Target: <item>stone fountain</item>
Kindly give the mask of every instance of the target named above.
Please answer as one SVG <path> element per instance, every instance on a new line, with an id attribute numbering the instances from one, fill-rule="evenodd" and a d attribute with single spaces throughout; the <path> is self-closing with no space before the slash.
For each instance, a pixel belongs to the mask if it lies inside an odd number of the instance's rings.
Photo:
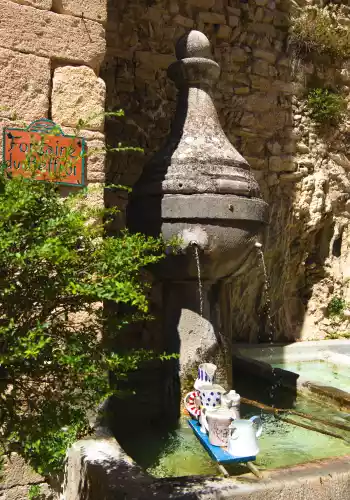
<path id="1" fill-rule="evenodd" d="M 216 296 L 217 285 L 220 281 L 244 271 L 259 233 L 267 222 L 268 205 L 261 199 L 258 185 L 251 172 L 249 165 L 228 140 L 223 131 L 213 102 L 212 93 L 220 74 L 220 66 L 213 60 L 210 43 L 205 35 L 197 31 L 192 31 L 180 39 L 176 46 L 177 61 L 169 67 L 168 74 L 178 89 L 178 100 L 176 114 L 169 137 L 165 145 L 146 165 L 140 178 L 134 187 L 127 210 L 127 219 L 130 230 L 154 236 L 162 234 L 165 240 L 178 239 L 180 249 L 176 252 L 171 252 L 155 272 L 161 288 L 162 304 L 163 346 L 166 351 L 180 353 L 179 364 L 173 370 L 164 374 L 164 386 L 170 400 L 178 391 L 175 379 L 178 373 L 183 382 L 187 376 L 193 376 L 193 367 L 204 361 L 212 361 L 220 367 L 217 378 L 222 385 L 231 387 L 232 357 L 230 338 L 220 325 L 220 307 Z"/>

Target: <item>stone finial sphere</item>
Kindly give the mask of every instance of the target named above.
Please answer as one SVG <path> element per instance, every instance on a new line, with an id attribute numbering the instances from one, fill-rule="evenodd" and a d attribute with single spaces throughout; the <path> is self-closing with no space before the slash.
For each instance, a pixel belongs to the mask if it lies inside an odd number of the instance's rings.
<path id="1" fill-rule="evenodd" d="M 178 41 L 176 45 L 176 56 L 178 60 L 189 58 L 203 58 L 212 59 L 211 45 L 207 37 L 203 33 L 193 30 L 188 33 L 182 36 Z"/>

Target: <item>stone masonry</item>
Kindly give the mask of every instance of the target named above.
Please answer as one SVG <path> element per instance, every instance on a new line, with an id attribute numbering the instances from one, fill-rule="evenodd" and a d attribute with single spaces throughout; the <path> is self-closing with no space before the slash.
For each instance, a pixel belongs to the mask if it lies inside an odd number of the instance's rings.
<path id="1" fill-rule="evenodd" d="M 105 92 L 105 83 L 99 76 L 99 69 L 105 56 L 105 25 L 107 14 L 106 2 L 102 0 L 80 0 L 76 1 L 64 0 L 0 0 L 0 127 L 11 126 L 24 127 L 36 119 L 49 118 L 61 125 L 65 133 L 73 134 L 79 120 L 84 120 L 83 130 L 78 133 L 86 139 L 89 153 L 87 164 L 87 182 L 94 185 L 105 181 L 104 153 L 105 143 L 104 127 Z M 40 485 L 42 495 L 49 499 L 53 495 L 42 477 L 30 470 L 18 455 L 12 454 L 4 463 L 0 485 L 0 500 L 27 500 L 29 488 L 33 485 Z M 98 202 L 95 191 L 91 202 Z M 2 132 L 0 138 L 0 154 L 2 154 Z"/>
<path id="2" fill-rule="evenodd" d="M 175 106 L 176 90 L 166 74 L 167 66 L 175 60 L 174 41 L 191 28 L 205 32 L 214 47 L 214 58 L 222 67 L 221 77 L 213 94 L 224 131 L 236 148 L 249 162 L 263 194 L 270 207 L 270 224 L 265 237 L 264 248 L 270 282 L 272 330 L 269 323 L 264 292 L 262 268 L 258 258 L 250 273 L 233 283 L 222 283 L 219 291 L 223 302 L 222 322 L 229 325 L 236 341 L 296 340 L 310 338 L 324 338 L 333 328 L 326 314 L 327 304 L 336 293 L 347 293 L 347 280 L 350 275 L 347 237 L 350 203 L 348 172 L 349 164 L 346 147 L 349 124 L 348 120 L 331 138 L 319 135 L 309 116 L 305 103 L 305 90 L 312 79 L 319 78 L 325 85 L 336 83 L 348 97 L 350 73 L 345 63 L 329 60 L 302 60 L 289 48 L 288 41 L 292 15 L 318 4 L 307 0 L 179 0 L 109 0 L 106 30 L 107 51 L 102 73 L 107 89 L 107 109 L 125 109 L 126 120 L 108 123 L 106 130 L 108 143 L 123 142 L 144 147 L 146 156 L 132 155 L 108 159 L 106 176 L 114 182 L 133 186 L 148 158 L 159 149 L 168 133 Z M 343 6 L 338 9 L 339 20 L 349 17 L 349 7 Z M 348 329 L 347 320 L 340 319 L 339 331 Z M 333 250 L 334 245 L 341 246 L 340 253 Z M 122 206 L 125 202 L 122 197 L 116 202 Z"/>

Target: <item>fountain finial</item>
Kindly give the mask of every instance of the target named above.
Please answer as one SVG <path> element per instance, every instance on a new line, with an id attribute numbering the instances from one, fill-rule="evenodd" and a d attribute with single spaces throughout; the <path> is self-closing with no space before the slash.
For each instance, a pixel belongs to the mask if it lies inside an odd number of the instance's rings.
<path id="1" fill-rule="evenodd" d="M 189 58 L 197 58 L 199 57 L 213 60 L 212 55 L 211 46 L 209 40 L 203 33 L 193 30 L 188 33 L 182 36 L 178 41 L 176 45 L 176 56 L 178 60 Z"/>

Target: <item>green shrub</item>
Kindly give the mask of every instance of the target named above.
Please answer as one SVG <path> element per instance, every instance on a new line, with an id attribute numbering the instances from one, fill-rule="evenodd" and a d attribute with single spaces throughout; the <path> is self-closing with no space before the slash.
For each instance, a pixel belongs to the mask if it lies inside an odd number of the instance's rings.
<path id="1" fill-rule="evenodd" d="M 35 485 L 31 485 L 28 492 L 28 496 L 29 500 L 39 500 L 41 497 L 41 489 L 40 485 L 36 484 Z"/>
<path id="2" fill-rule="evenodd" d="M 330 301 L 327 308 L 327 312 L 329 316 L 337 316 L 341 314 L 344 310 L 346 306 L 346 303 L 344 299 L 338 296 L 334 296 Z"/>
<path id="3" fill-rule="evenodd" d="M 53 183 L 18 177 L 12 178 L 2 172 L 0 177 L 0 439 L 5 452 L 15 448 L 40 473 L 46 475 L 60 471 L 67 447 L 79 437 L 88 432 L 87 412 L 95 410 L 97 405 L 111 394 L 118 394 L 118 387 L 110 388 L 108 372 L 112 370 L 118 380 L 123 379 L 143 361 L 153 355 L 143 350 L 132 352 L 111 352 L 108 347 L 126 324 L 148 318 L 148 284 L 143 268 L 158 261 L 164 256 L 164 246 L 161 240 L 124 232 L 118 237 L 104 237 L 110 212 L 89 208 L 87 190 L 63 199 Z M 118 316 L 106 317 L 103 305 L 105 301 L 118 306 Z"/>
<path id="4" fill-rule="evenodd" d="M 335 22 L 327 11 L 319 9 L 315 10 L 314 9 L 305 11 L 300 17 L 295 18 L 292 23 L 291 43 L 297 48 L 298 52 L 307 53 L 312 51 L 322 54 L 327 54 L 333 57 L 347 58 L 350 57 L 350 31 L 344 27 L 340 26 Z"/>
<path id="5" fill-rule="evenodd" d="M 347 105 L 346 101 L 343 95 L 335 92 L 329 89 L 316 88 L 309 90 L 307 97 L 307 104 L 311 114 L 311 118 L 320 125 L 337 125 L 343 120 Z"/>

